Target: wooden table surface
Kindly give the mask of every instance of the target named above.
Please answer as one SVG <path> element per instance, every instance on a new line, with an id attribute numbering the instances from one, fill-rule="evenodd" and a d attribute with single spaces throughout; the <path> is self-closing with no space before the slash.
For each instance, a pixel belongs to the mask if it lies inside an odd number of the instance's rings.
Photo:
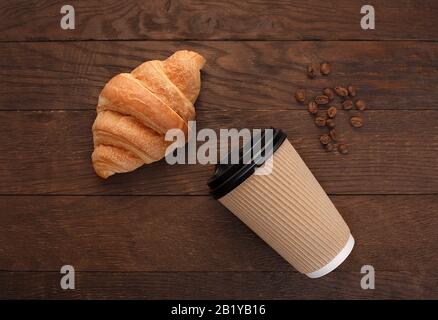
<path id="1" fill-rule="evenodd" d="M 142 299 L 179 298 L 299 299 L 318 298 L 438 298 L 438 24 L 438 3 L 434 1 L 375 0 L 376 29 L 364 31 L 360 27 L 362 0 L 214 1 L 156 1 L 110 0 L 70 1 L 76 12 L 76 30 L 62 30 L 59 26 L 63 1 L 35 0 L 0 0 L 0 298 L 138 298 Z M 208 61 L 202 75 L 202 91 L 196 104 L 198 128 L 260 127 L 275 126 L 285 130 L 293 144 L 347 221 L 357 241 L 356 247 L 346 262 L 326 277 L 312 280 L 298 273 L 266 244 L 208 194 L 206 181 L 213 171 L 213 166 L 191 165 L 170 166 L 163 161 L 103 181 L 95 175 L 89 159 L 93 149 L 91 130 L 98 95 L 104 84 L 115 74 L 128 71 L 147 59 L 162 59 L 179 49 L 193 49 L 203 54 Z M 350 154 L 325 153 L 318 143 L 319 130 L 314 126 L 305 109 L 294 102 L 293 95 L 296 87 L 307 87 L 312 93 L 335 83 L 354 83 L 370 108 L 364 114 L 365 126 L 358 131 L 345 124 L 342 128 L 350 144 Z M 330 77 L 308 80 L 304 71 L 307 64 L 331 61 L 333 73 Z M 76 290 L 60 289 L 60 267 L 66 264 L 74 266 L 76 273 Z M 373 291 L 360 289 L 361 267 L 367 264 L 375 267 L 376 287 Z M 342 111 L 339 118 L 346 120 L 348 115 Z"/>

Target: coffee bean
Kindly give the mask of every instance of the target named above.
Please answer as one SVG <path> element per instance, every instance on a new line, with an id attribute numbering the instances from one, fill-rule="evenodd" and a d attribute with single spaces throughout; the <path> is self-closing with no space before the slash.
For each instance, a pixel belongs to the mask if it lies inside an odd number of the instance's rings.
<path id="1" fill-rule="evenodd" d="M 328 97 L 331 102 L 335 97 L 335 94 L 333 90 L 330 88 L 325 88 L 323 91 L 324 95 Z"/>
<path id="2" fill-rule="evenodd" d="M 329 103 L 329 98 L 325 95 L 320 95 L 316 97 L 315 97 L 314 101 L 319 105 L 324 105 Z"/>
<path id="3" fill-rule="evenodd" d="M 359 128 L 363 126 L 363 119 L 360 117 L 358 116 L 354 116 L 350 118 L 350 123 L 353 127 L 358 128 Z"/>
<path id="4" fill-rule="evenodd" d="M 306 90 L 304 89 L 297 89 L 295 93 L 295 97 L 296 101 L 300 103 L 304 103 L 304 102 L 306 99 Z"/>
<path id="5" fill-rule="evenodd" d="M 321 116 L 317 116 L 315 119 L 315 124 L 320 127 L 324 127 L 326 124 L 326 120 L 325 118 Z"/>
<path id="6" fill-rule="evenodd" d="M 356 109 L 360 110 L 361 111 L 365 110 L 366 106 L 365 102 L 362 100 L 357 100 L 355 104 L 356 105 Z"/>
<path id="7" fill-rule="evenodd" d="M 328 62 L 324 62 L 322 63 L 321 63 L 320 67 L 320 71 L 322 75 L 327 75 L 331 73 L 331 66 Z"/>
<path id="8" fill-rule="evenodd" d="M 307 67 L 307 74 L 310 79 L 314 79 L 316 77 L 316 73 L 315 69 L 313 65 L 309 64 Z"/>
<path id="9" fill-rule="evenodd" d="M 335 117 L 337 112 L 337 108 L 333 106 L 332 106 L 327 110 L 327 114 L 329 118 L 333 118 Z"/>
<path id="10" fill-rule="evenodd" d="M 321 144 L 326 145 L 329 143 L 330 143 L 331 139 L 329 135 L 328 134 L 324 134 L 320 136 L 320 140 Z"/>
<path id="11" fill-rule="evenodd" d="M 343 109 L 347 110 L 351 110 L 353 107 L 353 103 L 352 101 L 348 99 L 349 100 L 346 100 L 342 103 Z"/>
<path id="12" fill-rule="evenodd" d="M 351 97 L 355 97 L 357 94 L 356 88 L 352 86 L 348 86 L 348 92 Z"/>
<path id="13" fill-rule="evenodd" d="M 338 140 L 337 139 L 336 129 L 331 129 L 329 132 L 329 134 L 332 140 L 334 141 Z"/>
<path id="14" fill-rule="evenodd" d="M 327 119 L 326 122 L 326 126 L 329 128 L 334 128 L 336 125 L 335 121 L 332 119 Z"/>
<path id="15" fill-rule="evenodd" d="M 324 146 L 324 147 L 326 151 L 330 152 L 334 149 L 334 145 L 331 143 L 329 143 Z"/>
<path id="16" fill-rule="evenodd" d="M 311 113 L 313 115 L 317 114 L 318 110 L 318 104 L 317 106 L 316 102 L 312 101 L 308 103 L 308 109 L 309 113 Z"/>
<path id="17" fill-rule="evenodd" d="M 340 144 L 339 143 L 338 148 L 339 153 L 343 154 L 347 154 L 348 152 L 348 146 L 345 144 Z"/>
<path id="18" fill-rule="evenodd" d="M 346 88 L 342 87 L 335 87 L 335 91 L 338 96 L 343 97 L 347 97 L 348 95 L 348 90 Z"/>

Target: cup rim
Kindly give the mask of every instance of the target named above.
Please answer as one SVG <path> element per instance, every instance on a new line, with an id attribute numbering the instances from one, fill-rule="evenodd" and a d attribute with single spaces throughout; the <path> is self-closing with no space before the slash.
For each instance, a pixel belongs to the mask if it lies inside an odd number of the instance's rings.
<path id="1" fill-rule="evenodd" d="M 243 159 L 244 155 L 242 149 L 239 149 L 239 164 L 217 164 L 213 176 L 208 181 L 208 185 L 210 189 L 210 193 L 217 199 L 221 198 L 236 188 L 254 173 L 255 169 L 263 165 L 267 159 L 263 162 L 257 161 L 256 157 L 265 150 L 268 143 L 272 143 L 272 153 L 275 153 L 287 138 L 287 134 L 280 129 L 270 128 L 274 130 L 272 141 L 266 142 L 267 141 L 262 142 L 264 139 L 265 131 L 254 140 L 253 139 L 247 143 L 251 144 L 251 148 L 245 150 L 253 150 L 255 146 L 261 147 L 260 151 L 257 155 L 252 157 L 250 163 L 244 164 Z M 232 150 L 227 156 L 228 158 L 236 150 Z M 247 144 L 243 149 L 248 146 Z"/>
<path id="2" fill-rule="evenodd" d="M 341 251 L 327 264 L 321 268 L 315 271 L 305 274 L 310 278 L 318 278 L 323 276 L 326 275 L 334 270 L 338 267 L 345 261 L 352 251 L 355 243 L 355 241 L 353 237 L 350 232 L 349 237 L 345 245 Z"/>

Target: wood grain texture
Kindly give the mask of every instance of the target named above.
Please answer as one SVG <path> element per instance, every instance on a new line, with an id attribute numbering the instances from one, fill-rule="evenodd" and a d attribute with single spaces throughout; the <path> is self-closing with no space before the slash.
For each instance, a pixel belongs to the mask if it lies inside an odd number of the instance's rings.
<path id="1" fill-rule="evenodd" d="M 376 29 L 363 31 L 360 26 L 361 15 L 360 10 L 366 2 L 355 0 L 322 1 L 318 0 L 269 0 L 249 1 L 229 0 L 225 1 L 215 0 L 204 1 L 190 0 L 164 0 L 142 1 L 130 0 L 122 1 L 114 0 L 70 1 L 76 12 L 76 30 L 62 30 L 60 26 L 61 15 L 59 10 L 66 2 L 49 0 L 3 0 L 1 4 L 0 17 L 0 40 L 6 41 L 47 40 L 79 40 L 98 39 L 102 40 L 139 39 L 181 39 L 229 39 L 238 40 L 245 39 L 298 40 L 315 39 L 328 40 L 351 39 L 388 39 L 420 39 L 437 40 L 435 20 L 438 13 L 437 1 L 418 0 L 414 1 L 402 0 L 397 1 L 383 0 L 373 2 L 376 12 Z"/>
<path id="2" fill-rule="evenodd" d="M 0 298 L 5 299 L 17 298 L 28 299 L 188 299 L 255 299 L 438 299 L 438 276 L 418 272 L 405 272 L 377 271 L 376 276 L 376 290 L 363 290 L 360 286 L 360 280 L 363 275 L 358 272 L 336 272 L 315 281 L 294 272 L 215 272 L 211 273 L 201 272 L 157 273 L 120 273 L 76 272 L 76 290 L 61 290 L 59 284 L 61 276 L 58 272 L 4 272 L 0 273 L 0 282 L 2 286 L 0 293 Z"/>
<path id="3" fill-rule="evenodd" d="M 436 89 L 438 81 L 438 42 L 419 42 L 414 45 L 410 42 L 283 42 L 237 42 L 231 41 L 182 42 L 154 41 L 150 42 L 112 41 L 88 42 L 0 43 L 0 110 L 95 109 L 98 95 L 106 82 L 117 73 L 129 71 L 146 60 L 164 59 L 178 49 L 193 49 L 204 55 L 207 60 L 202 77 L 202 90 L 196 106 L 198 110 L 206 112 L 214 108 L 226 113 L 230 110 L 247 110 L 272 109 L 279 110 L 302 109 L 292 98 L 297 87 L 308 88 L 309 96 L 319 94 L 324 87 L 353 84 L 358 88 L 359 96 L 366 101 L 370 109 L 423 110 L 430 109 L 437 110 L 438 93 Z M 328 77 L 321 76 L 314 80 L 308 80 L 305 70 L 308 63 L 319 63 L 326 60 L 333 64 L 333 73 Z"/>
<path id="4" fill-rule="evenodd" d="M 354 130 L 347 122 L 352 111 L 341 111 L 337 117 L 338 129 L 350 146 L 350 154 L 345 156 L 335 153 L 328 153 L 320 146 L 319 137 L 325 130 L 316 127 L 307 111 L 290 110 L 278 111 L 273 110 L 255 111 L 244 113 L 234 110 L 225 112 L 200 110 L 198 114 L 199 129 L 207 127 L 217 130 L 221 128 L 256 128 L 273 126 L 284 129 L 290 140 L 328 194 L 405 194 L 438 193 L 438 125 L 437 121 L 438 111 L 381 111 L 369 110 L 364 113 L 365 127 Z M 213 165 L 169 165 L 163 160 L 143 167 L 131 173 L 118 175 L 102 181 L 94 172 L 90 158 L 93 149 L 91 127 L 95 117 L 94 111 L 57 111 L 47 112 L 18 111 L 0 113 L 0 144 L 2 148 L 0 155 L 0 194 L 74 194 L 79 195 L 94 194 L 145 195 L 208 195 L 207 179 L 213 174 Z"/>
<path id="5" fill-rule="evenodd" d="M 219 272 L 244 271 L 293 271 L 292 267 L 218 202 L 209 196 L 177 197 L 57 196 L 1 196 L 0 201 L 0 223 L 2 230 L 0 234 L 0 270 L 13 271 L 58 271 L 63 264 L 72 264 L 76 271 L 186 272 L 211 271 Z M 438 217 L 435 213 L 438 206 L 438 196 L 333 196 L 332 200 L 348 224 L 356 241 L 356 246 L 346 262 L 336 270 L 359 272 L 361 267 L 366 264 L 373 265 L 377 271 L 395 271 L 424 272 L 436 276 L 438 241 Z"/>

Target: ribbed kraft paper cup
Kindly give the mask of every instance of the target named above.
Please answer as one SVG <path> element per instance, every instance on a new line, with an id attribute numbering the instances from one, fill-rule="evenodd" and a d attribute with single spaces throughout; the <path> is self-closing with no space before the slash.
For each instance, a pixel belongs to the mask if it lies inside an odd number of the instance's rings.
<path id="1" fill-rule="evenodd" d="M 257 175 L 253 173 L 247 177 L 239 184 L 222 196 L 218 200 L 241 220 L 300 272 L 312 278 L 318 278 L 332 271 L 342 263 L 350 253 L 354 245 L 354 240 L 346 223 L 316 179 L 288 140 L 284 139 L 267 162 L 272 166 L 272 173 L 265 175 Z"/>

